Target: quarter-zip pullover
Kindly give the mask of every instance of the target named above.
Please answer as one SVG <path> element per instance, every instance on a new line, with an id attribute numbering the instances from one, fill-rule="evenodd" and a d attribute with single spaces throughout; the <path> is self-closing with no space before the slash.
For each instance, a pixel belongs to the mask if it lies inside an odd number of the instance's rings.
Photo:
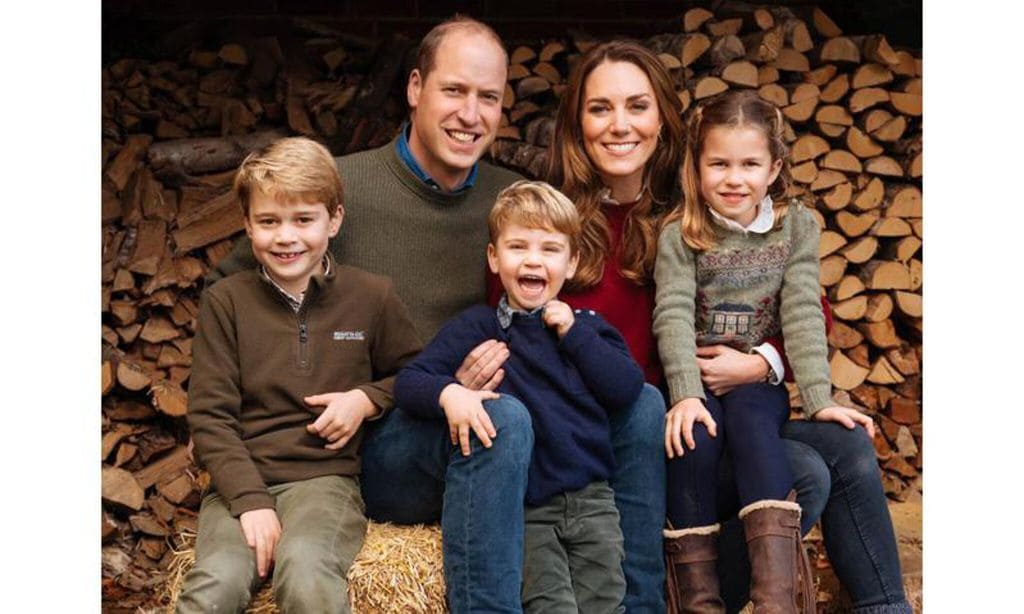
<path id="1" fill-rule="evenodd" d="M 210 471 L 214 488 L 226 499 L 233 515 L 254 509 L 275 507 L 266 486 L 327 475 L 357 475 L 360 469 L 358 450 L 363 435 L 361 430 L 340 450 L 326 450 L 326 441 L 306 430 L 324 408 L 306 406 L 303 397 L 360 388 L 379 409 L 391 408 L 394 375 L 421 347 L 406 309 L 388 279 L 332 262 L 326 275 L 313 276 L 297 312 L 286 299 L 256 268 L 227 277 L 203 293 L 194 345 L 188 416 L 197 460 Z"/>

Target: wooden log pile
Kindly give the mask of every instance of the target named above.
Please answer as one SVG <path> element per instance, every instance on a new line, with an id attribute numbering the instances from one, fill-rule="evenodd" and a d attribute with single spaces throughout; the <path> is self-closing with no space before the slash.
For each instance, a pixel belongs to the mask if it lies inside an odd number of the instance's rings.
<path id="1" fill-rule="evenodd" d="M 391 138 L 405 117 L 404 84 L 411 41 L 399 35 L 376 43 L 305 21 L 284 35 L 270 36 L 193 37 L 160 59 L 118 58 L 104 65 L 102 76 L 102 410 L 103 598 L 124 606 L 144 603 L 164 580 L 178 533 L 194 529 L 200 496 L 210 479 L 190 459 L 185 421 L 192 338 L 203 276 L 226 254 L 243 227 L 229 188 L 234 168 L 248 152 L 284 134 L 302 134 L 322 140 L 336 155 L 382 145 Z M 922 123 L 920 58 L 890 46 L 883 36 L 847 36 L 819 9 L 722 9 L 717 13 L 695 8 L 680 16 L 679 30 L 643 40 L 669 68 L 684 108 L 728 88 L 751 88 L 781 107 L 789 123 L 795 184 L 792 192 L 815 206 L 823 229 L 821 285 L 835 308 L 831 361 L 837 400 L 865 409 L 880 427 L 875 444 L 887 494 L 900 500 L 920 490 L 921 450 Z M 564 39 L 509 44 L 511 64 L 499 137 L 490 151 L 491 160 L 536 178 L 542 176 L 558 101 L 572 66 L 598 39 L 576 32 Z"/>
<path id="2" fill-rule="evenodd" d="M 401 61 L 412 43 L 401 36 L 377 43 L 317 29 L 296 40 L 263 36 L 206 48 L 196 40 L 170 60 L 118 59 L 103 68 L 102 143 L 102 408 L 103 600 L 126 605 L 159 586 L 173 554 L 174 536 L 194 528 L 200 495 L 210 479 L 191 462 L 185 420 L 192 340 L 202 278 L 229 249 L 243 226 L 238 208 L 229 191 L 234 170 L 247 153 L 283 135 L 303 134 L 322 139 L 338 154 L 378 146 L 391 138 L 406 113 L 398 96 L 403 83 Z"/>

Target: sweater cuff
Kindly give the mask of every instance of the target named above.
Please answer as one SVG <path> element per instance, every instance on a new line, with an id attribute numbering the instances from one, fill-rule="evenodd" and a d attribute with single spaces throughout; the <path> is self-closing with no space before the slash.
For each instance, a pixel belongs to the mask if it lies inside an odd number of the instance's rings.
<path id="1" fill-rule="evenodd" d="M 370 384 L 366 384 L 355 387 L 366 395 L 374 406 L 380 410 L 376 415 L 365 420 L 370 421 L 378 420 L 386 414 L 393 406 L 394 401 L 392 396 L 383 392 L 379 389 Z"/>
<path id="2" fill-rule="evenodd" d="M 274 500 L 267 492 L 243 495 L 230 501 L 228 505 L 231 515 L 237 518 L 243 513 L 258 509 L 275 509 Z"/>
<path id="3" fill-rule="evenodd" d="M 698 398 L 706 401 L 703 385 L 698 372 L 694 373 L 683 373 L 679 377 L 673 378 L 669 381 L 669 389 L 671 404 L 670 408 L 679 402 L 687 398 Z"/>
<path id="4" fill-rule="evenodd" d="M 817 411 L 836 404 L 831 395 L 831 384 L 821 384 L 800 390 L 804 413 L 808 417 L 813 416 Z"/>

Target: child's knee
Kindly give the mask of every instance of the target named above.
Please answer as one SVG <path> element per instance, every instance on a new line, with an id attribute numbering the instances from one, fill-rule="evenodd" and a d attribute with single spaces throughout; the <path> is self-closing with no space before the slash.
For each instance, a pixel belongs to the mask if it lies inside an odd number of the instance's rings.
<path id="1" fill-rule="evenodd" d="M 277 561 L 273 582 L 275 601 L 282 612 L 350 612 L 347 593 L 348 587 L 345 573 L 335 573 L 327 571 L 330 566 L 320 561 L 311 560 L 308 554 L 306 564 L 301 563 L 299 559 L 293 557 L 289 562 Z"/>
<path id="2" fill-rule="evenodd" d="M 185 578 L 181 594 L 177 602 L 176 611 L 181 614 L 194 612 L 201 613 L 217 611 L 230 612 L 242 611 L 250 601 L 256 574 L 255 563 L 252 559 L 225 552 L 212 554 L 197 562 Z"/>
<path id="3" fill-rule="evenodd" d="M 484 402 L 484 407 L 497 433 L 495 445 L 501 440 L 503 446 L 532 450 L 534 438 L 532 421 L 529 412 L 521 402 L 511 395 L 504 394 L 498 399 Z"/>
<path id="4" fill-rule="evenodd" d="M 356 547 L 342 552 L 332 551 L 330 541 L 312 537 L 290 536 L 289 540 L 282 540 L 275 552 L 275 565 L 273 581 L 276 601 L 283 612 L 337 612 L 348 611 L 347 590 L 347 572 L 354 559 Z"/>

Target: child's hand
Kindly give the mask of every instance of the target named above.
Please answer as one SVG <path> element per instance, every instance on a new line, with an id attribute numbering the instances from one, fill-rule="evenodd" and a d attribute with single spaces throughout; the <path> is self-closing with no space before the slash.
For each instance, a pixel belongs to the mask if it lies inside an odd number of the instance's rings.
<path id="1" fill-rule="evenodd" d="M 552 300 L 545 305 L 542 316 L 546 326 L 554 328 L 559 338 L 562 340 L 574 323 L 574 313 L 572 309 L 568 304 L 556 300 Z"/>
<path id="2" fill-rule="evenodd" d="M 669 411 L 666 416 L 665 447 L 669 459 L 684 456 L 684 450 L 680 437 L 680 433 L 691 451 L 696 447 L 692 434 L 693 426 L 696 422 L 704 423 L 711 437 L 717 437 L 717 425 L 701 399 L 692 396 L 677 403 Z"/>
<path id="3" fill-rule="evenodd" d="M 239 518 L 243 535 L 248 546 L 255 551 L 257 560 L 257 570 L 260 577 L 265 578 L 274 559 L 275 549 L 281 535 L 281 525 L 274 509 L 262 508 L 241 513 Z"/>
<path id="4" fill-rule="evenodd" d="M 855 409 L 839 406 L 831 406 L 820 410 L 813 415 L 814 420 L 819 421 L 830 421 L 839 423 L 847 428 L 853 430 L 858 423 L 863 425 L 869 437 L 874 438 L 875 434 L 875 426 L 871 417 Z"/>
<path id="5" fill-rule="evenodd" d="M 307 431 L 326 439 L 329 443 L 325 445 L 325 449 L 336 450 L 341 449 L 356 433 L 364 420 L 376 414 L 378 410 L 362 390 L 354 389 L 349 391 L 328 393 L 305 397 L 304 401 L 311 406 L 325 406 L 324 410 L 313 423 L 307 425 Z"/>
<path id="6" fill-rule="evenodd" d="M 471 452 L 469 433 L 471 428 L 485 448 L 491 448 L 492 439 L 496 437 L 496 431 L 481 402 L 485 400 L 498 399 L 500 395 L 491 391 L 474 391 L 457 384 L 450 384 L 441 391 L 439 402 L 445 413 L 449 426 L 450 439 L 453 445 L 460 445 L 463 456 L 470 456 Z"/>
<path id="7" fill-rule="evenodd" d="M 510 357 L 507 345 L 492 338 L 481 343 L 468 354 L 456 372 L 455 377 L 462 385 L 471 390 L 495 390 L 504 378 L 504 370 L 499 367 Z"/>

